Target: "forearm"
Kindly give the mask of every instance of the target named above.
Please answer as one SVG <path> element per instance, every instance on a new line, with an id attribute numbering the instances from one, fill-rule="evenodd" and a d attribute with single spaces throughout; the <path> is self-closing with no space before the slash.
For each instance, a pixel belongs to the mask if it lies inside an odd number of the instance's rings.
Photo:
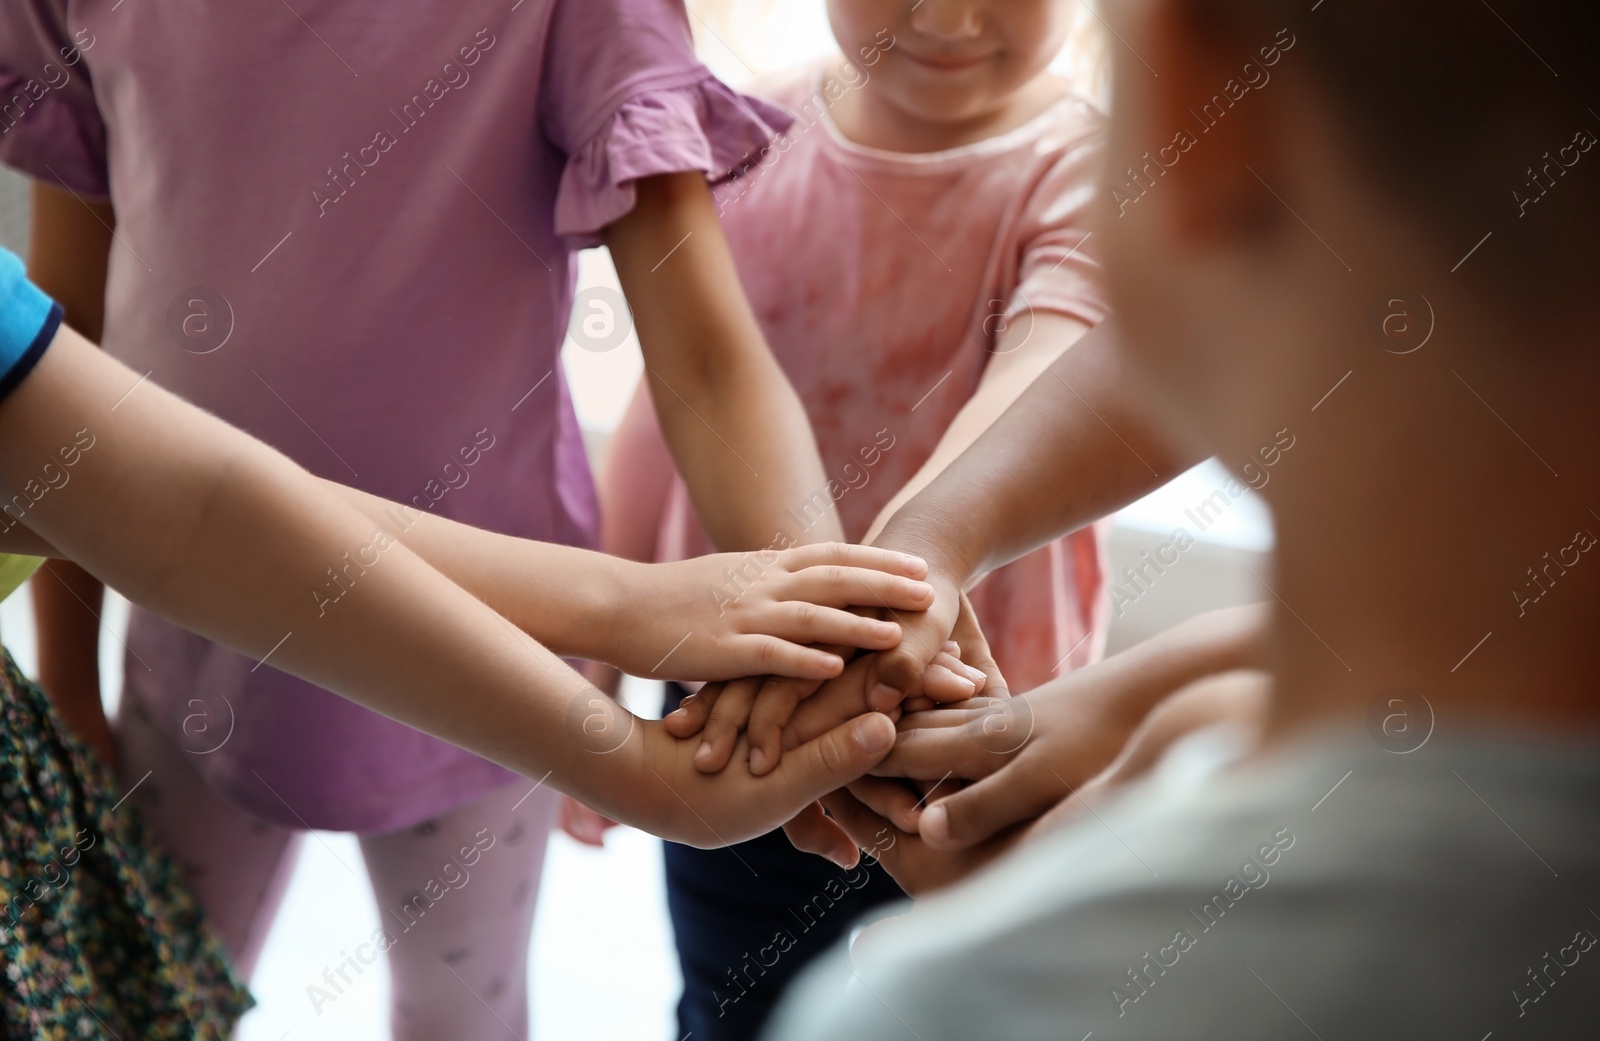
<path id="1" fill-rule="evenodd" d="M 704 182 L 698 173 L 642 179 L 636 209 L 606 230 L 606 239 L 633 312 L 646 364 L 646 377 L 665 438 L 709 536 L 723 550 L 765 548 L 782 529 L 797 543 L 840 540 L 842 534 L 804 407 L 772 357 L 745 297 Z M 811 524 L 797 524 L 788 513 L 799 515 L 820 496 Z"/>
<path id="2" fill-rule="evenodd" d="M 1074 697 L 1084 696 L 1077 681 L 1093 679 L 1092 695 L 1102 699 L 1108 715 L 1122 721 L 1124 733 L 1130 733 L 1156 705 L 1175 692 L 1204 677 L 1241 669 L 1263 669 L 1267 667 L 1270 611 L 1260 604 L 1213 611 L 1194 617 L 1106 659 L 1082 673 L 1068 675 L 1043 686 L 1028 696 L 1049 696 L 1051 687 L 1071 688 Z"/>
<path id="3" fill-rule="evenodd" d="M 871 542 L 893 516 L 941 474 L 1016 402 L 1032 383 L 1089 329 L 1082 323 L 1058 314 L 1042 312 L 1014 320 L 1011 328 L 1021 330 L 1015 336 L 1002 339 L 977 388 L 951 422 L 927 460 L 883 508 L 873 522 L 864 541 Z"/>
<path id="4" fill-rule="evenodd" d="M 639 567 L 607 555 L 574 547 L 534 541 L 487 531 L 429 513 L 424 513 L 333 482 L 322 481 L 325 492 L 343 499 L 396 540 L 558 656 L 608 660 L 607 638 L 617 630 L 630 587 L 629 574 Z"/>
<path id="5" fill-rule="evenodd" d="M 891 519 L 876 543 L 921 554 L 934 566 L 970 582 L 1046 543 L 1110 513 L 1154 489 L 1200 459 L 1166 446 L 1137 394 L 1127 386 L 1112 331 L 1103 323 L 1050 365 L 972 445 Z"/>
<path id="6" fill-rule="evenodd" d="M 534 776 L 552 770 L 552 782 L 591 803 L 619 810 L 616 784 L 627 782 L 630 755 L 597 757 L 575 744 L 564 724 L 567 710 L 589 687 L 558 659 L 401 545 L 385 545 L 371 520 L 277 453 L 146 382 L 129 395 L 139 378 L 65 330 L 0 410 L 0 489 L 11 496 L 64 444 L 86 429 L 94 441 L 71 464 L 72 481 L 33 504 L 28 522 L 56 546 L 136 601 L 212 639 L 351 698 L 379 712 Z M 346 552 L 366 562 L 346 570 Z"/>

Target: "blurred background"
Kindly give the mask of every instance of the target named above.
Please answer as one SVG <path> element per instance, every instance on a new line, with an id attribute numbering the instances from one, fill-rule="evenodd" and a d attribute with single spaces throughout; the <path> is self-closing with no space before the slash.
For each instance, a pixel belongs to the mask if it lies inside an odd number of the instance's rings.
<path id="1" fill-rule="evenodd" d="M 547 858 L 531 964 L 535 1035 L 548 1041 L 675 1040 L 673 1008 L 680 983 L 665 908 L 658 842 L 640 833 L 619 827 L 610 833 L 604 851 L 581 846 L 557 833 Z M 377 928 L 378 914 L 363 880 L 345 868 L 361 859 L 353 837 L 323 833 L 307 843 L 252 987 L 260 1005 L 243 1020 L 242 1041 L 366 1041 L 385 1037 L 388 983 L 380 962 L 332 1002 L 314 1006 L 306 989 Z M 1270 597 L 1248 568 L 1264 578 L 1272 539 L 1270 518 L 1258 498 L 1247 492 L 1200 528 L 1192 518 L 1228 477 L 1216 461 L 1200 465 L 1117 515 L 1111 542 L 1114 584 L 1122 569 L 1168 540 L 1180 525 L 1198 540 L 1149 590 L 1114 614 L 1109 647 L 1114 651 L 1204 610 Z M 689 7 L 703 58 L 724 80 L 741 87 L 760 74 L 834 53 L 821 0 L 698 0 Z M 597 457 L 631 397 L 643 367 L 636 338 L 605 354 L 582 350 L 569 343 L 563 357 L 579 417 Z M 1097 18 L 1080 2 L 1079 28 L 1056 66 L 1097 101 L 1103 93 L 1104 48 Z M 26 587 L 0 606 L 0 630 L 24 671 L 36 675 L 31 604 Z M 0 170 L 0 244 L 20 253 L 27 247 L 27 185 L 21 178 Z M 107 708 L 114 708 L 120 689 L 126 605 L 110 596 L 100 642 Z M 629 679 L 624 691 L 631 708 L 649 716 L 659 711 L 659 684 Z M 617 285 L 603 249 L 581 256 L 582 285 Z"/>

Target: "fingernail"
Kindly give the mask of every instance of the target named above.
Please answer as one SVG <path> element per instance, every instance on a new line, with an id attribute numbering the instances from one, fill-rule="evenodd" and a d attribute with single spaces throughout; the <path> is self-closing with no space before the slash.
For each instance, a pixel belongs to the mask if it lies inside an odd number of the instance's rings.
<path id="1" fill-rule="evenodd" d="M 885 638 L 899 635 L 900 631 L 899 627 L 896 623 L 880 621 L 874 624 L 874 633 Z"/>
<path id="2" fill-rule="evenodd" d="M 751 750 L 749 761 L 749 767 L 752 773 L 759 774 L 763 773 L 767 764 L 767 755 L 763 749 L 758 746 Z"/>
<path id="3" fill-rule="evenodd" d="M 854 731 L 854 737 L 859 747 L 866 752 L 875 754 L 886 750 L 894 743 L 896 735 L 893 728 L 886 730 L 869 720 L 856 724 Z"/>
<path id="4" fill-rule="evenodd" d="M 883 683 L 876 683 L 869 693 L 868 701 L 871 706 L 878 709 L 886 709 L 898 704 L 902 696 L 900 691 Z"/>
<path id="5" fill-rule="evenodd" d="M 949 840 L 949 824 L 947 811 L 941 804 L 929 807 L 922 813 L 919 825 L 919 832 L 924 839 L 931 844 L 940 845 L 947 844 Z"/>
<path id="6" fill-rule="evenodd" d="M 696 762 L 702 762 L 710 757 L 712 750 L 711 744 L 708 740 L 704 740 L 698 747 L 693 757 Z"/>
<path id="7" fill-rule="evenodd" d="M 984 681 L 986 677 L 982 671 L 962 662 L 962 666 L 966 673 L 975 683 Z"/>

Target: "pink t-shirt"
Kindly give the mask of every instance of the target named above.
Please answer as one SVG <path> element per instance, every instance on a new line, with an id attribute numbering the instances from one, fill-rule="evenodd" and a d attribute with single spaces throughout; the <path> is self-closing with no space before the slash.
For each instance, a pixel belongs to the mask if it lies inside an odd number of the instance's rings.
<path id="1" fill-rule="evenodd" d="M 721 211 L 743 283 L 773 350 L 806 405 L 830 482 L 824 498 L 835 500 L 847 536 L 858 540 L 884 505 L 924 464 L 955 416 L 977 388 L 1001 327 L 1027 310 L 1056 312 L 1092 325 L 1106 317 L 1098 264 L 1084 247 L 1104 119 L 1089 103 L 1069 97 L 1017 130 L 968 146 L 926 155 L 893 153 L 855 145 L 842 136 L 827 111 L 849 82 L 810 67 L 759 91 L 798 115 L 797 121 L 744 178 L 718 190 Z M 971 594 L 999 663 L 1015 691 L 1030 689 L 1059 671 L 1096 660 L 1103 648 L 1107 618 L 1103 523 L 1074 533 L 992 574 Z M 657 544 L 662 558 L 674 559 L 710 550 L 681 481 L 674 482 Z M 819 512 L 796 504 L 793 528 Z"/>
<path id="2" fill-rule="evenodd" d="M 695 59 L 681 0 L 391 0 L 387 3 L 256 0 L 6 0 L 0 7 L 0 162 L 85 196 L 112 198 L 118 219 L 107 288 L 105 348 L 164 386 L 271 443 L 318 474 L 483 527 L 562 543 L 592 543 L 597 511 L 586 457 L 559 363 L 574 288 L 573 252 L 632 207 L 635 178 L 690 169 L 720 179 L 787 122 L 780 111 L 729 92 Z M 376 831 L 411 825 L 511 781 L 508 771 L 136 611 L 127 664 L 130 697 L 188 749 L 214 789 L 263 817 L 291 826 Z"/>

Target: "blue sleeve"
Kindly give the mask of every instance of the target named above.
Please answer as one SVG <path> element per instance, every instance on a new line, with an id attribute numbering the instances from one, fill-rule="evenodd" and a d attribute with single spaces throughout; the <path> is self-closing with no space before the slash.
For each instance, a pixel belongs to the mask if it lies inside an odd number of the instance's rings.
<path id="1" fill-rule="evenodd" d="M 62 309 L 49 297 L 27 280 L 23 263 L 15 254 L 0 247 L 0 401 L 8 396 L 29 373 L 54 337 L 62 321 Z"/>

